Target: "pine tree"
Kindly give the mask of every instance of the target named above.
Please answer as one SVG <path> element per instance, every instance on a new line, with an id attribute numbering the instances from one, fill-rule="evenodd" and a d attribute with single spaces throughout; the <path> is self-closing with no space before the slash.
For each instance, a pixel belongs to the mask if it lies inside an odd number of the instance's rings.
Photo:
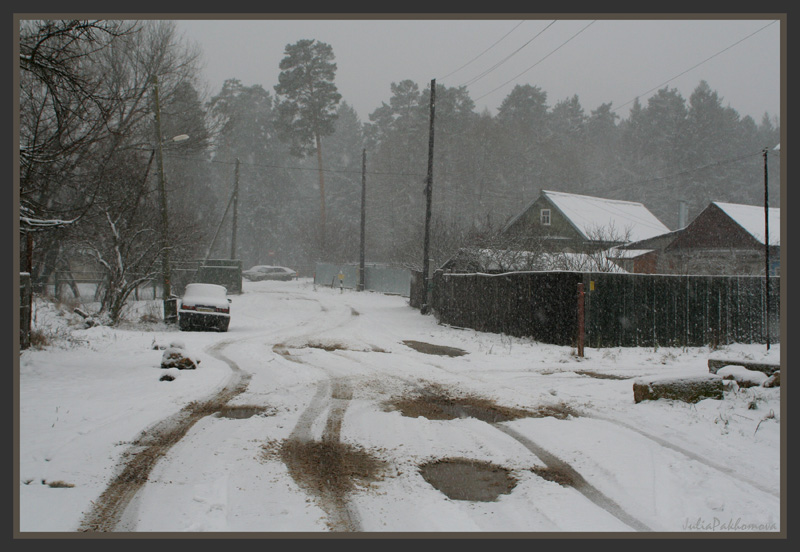
<path id="1" fill-rule="evenodd" d="M 300 157 L 304 157 L 316 151 L 319 173 L 320 211 L 319 238 L 320 251 L 324 251 L 326 226 L 325 199 L 325 186 L 321 146 L 321 138 L 332 134 L 335 130 L 334 125 L 337 115 L 336 107 L 341 98 L 334 81 L 336 69 L 332 47 L 328 44 L 311 39 L 304 39 L 286 46 L 285 56 L 280 63 L 279 83 L 275 87 L 277 98 L 276 110 L 278 114 L 277 129 L 280 137 L 290 144 L 292 153 Z"/>

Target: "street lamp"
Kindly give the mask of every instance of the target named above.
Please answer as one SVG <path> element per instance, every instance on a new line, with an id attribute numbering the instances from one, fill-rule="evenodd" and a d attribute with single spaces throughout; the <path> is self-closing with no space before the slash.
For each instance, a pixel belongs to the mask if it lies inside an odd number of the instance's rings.
<path id="1" fill-rule="evenodd" d="M 163 162 L 163 148 L 164 142 L 161 131 L 161 120 L 157 76 L 152 76 L 155 111 L 156 149 L 159 179 L 160 207 L 162 223 L 162 268 L 164 321 L 169 324 L 177 322 L 177 300 L 171 296 L 171 275 L 169 255 L 169 237 L 166 183 Z M 182 134 L 172 138 L 166 142 L 179 142 L 189 139 L 188 135 Z"/>

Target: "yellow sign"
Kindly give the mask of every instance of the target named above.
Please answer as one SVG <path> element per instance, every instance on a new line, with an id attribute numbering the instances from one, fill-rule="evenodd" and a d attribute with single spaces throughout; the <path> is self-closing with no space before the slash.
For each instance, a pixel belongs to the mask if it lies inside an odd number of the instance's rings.
<path id="1" fill-rule="evenodd" d="M 590 291 L 594 291 L 595 288 L 594 281 L 590 281 Z"/>

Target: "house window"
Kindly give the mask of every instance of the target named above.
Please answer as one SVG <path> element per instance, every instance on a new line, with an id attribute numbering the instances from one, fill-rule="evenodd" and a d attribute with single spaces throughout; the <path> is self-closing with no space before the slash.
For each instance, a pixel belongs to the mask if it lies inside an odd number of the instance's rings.
<path id="1" fill-rule="evenodd" d="M 550 209 L 541 209 L 540 212 L 540 221 L 542 225 L 548 225 L 548 227 L 551 223 L 550 214 Z"/>

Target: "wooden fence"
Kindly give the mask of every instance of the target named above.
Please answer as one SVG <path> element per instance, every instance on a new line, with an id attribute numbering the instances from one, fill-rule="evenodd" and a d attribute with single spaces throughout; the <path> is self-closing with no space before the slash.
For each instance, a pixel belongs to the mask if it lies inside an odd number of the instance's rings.
<path id="1" fill-rule="evenodd" d="M 433 309 L 442 323 L 484 331 L 529 337 L 542 342 L 561 345 L 576 345 L 578 333 L 578 283 L 584 284 L 585 317 L 584 344 L 590 347 L 679 346 L 721 345 L 731 343 L 762 343 L 766 341 L 768 328 L 770 342 L 780 342 L 780 285 L 778 276 L 770 278 L 769 322 L 767 318 L 765 279 L 757 276 L 695 276 L 562 272 L 520 272 L 500 274 L 452 274 L 439 272 L 434 274 Z"/>

